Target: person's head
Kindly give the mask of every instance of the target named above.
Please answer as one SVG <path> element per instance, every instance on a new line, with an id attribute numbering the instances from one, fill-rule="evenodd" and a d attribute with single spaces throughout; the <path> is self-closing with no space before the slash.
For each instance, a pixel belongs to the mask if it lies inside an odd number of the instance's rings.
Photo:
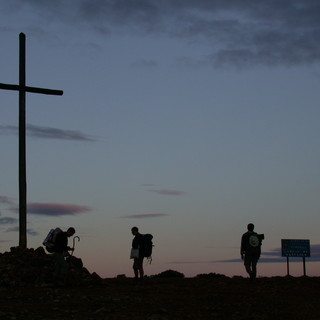
<path id="1" fill-rule="evenodd" d="M 247 227 L 248 231 L 252 231 L 251 232 L 254 230 L 254 224 L 250 223 L 249 223 Z"/>
<path id="2" fill-rule="evenodd" d="M 138 227 L 132 227 L 131 231 L 133 235 L 135 235 L 139 233 L 139 231 Z"/>
<path id="3" fill-rule="evenodd" d="M 75 233 L 75 229 L 73 227 L 69 227 L 67 231 L 67 236 L 70 237 L 74 235 Z"/>

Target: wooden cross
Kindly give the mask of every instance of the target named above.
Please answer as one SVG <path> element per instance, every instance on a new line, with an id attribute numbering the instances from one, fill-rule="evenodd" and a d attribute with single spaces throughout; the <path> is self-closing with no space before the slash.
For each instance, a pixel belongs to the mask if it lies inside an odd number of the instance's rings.
<path id="1" fill-rule="evenodd" d="M 20 33 L 19 38 L 19 85 L 6 84 L 0 83 L 0 89 L 19 91 L 19 246 L 22 248 L 27 248 L 27 194 L 26 190 L 27 185 L 26 180 L 26 113 L 25 111 L 26 107 L 26 92 L 54 95 L 63 95 L 63 91 L 59 90 L 55 90 L 33 87 L 26 86 L 26 65 L 25 61 L 26 53 L 25 45 L 26 41 L 26 37 L 24 33 Z"/>

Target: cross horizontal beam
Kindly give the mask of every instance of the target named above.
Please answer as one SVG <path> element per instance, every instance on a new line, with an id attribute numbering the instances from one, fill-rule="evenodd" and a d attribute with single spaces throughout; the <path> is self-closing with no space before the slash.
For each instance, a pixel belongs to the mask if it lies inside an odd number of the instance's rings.
<path id="1" fill-rule="evenodd" d="M 26 86 L 14 85 L 10 84 L 6 84 L 0 83 L 0 89 L 13 90 L 18 91 L 22 91 L 27 92 L 44 94 L 51 95 L 63 95 L 63 91 L 61 90 L 57 90 L 41 88 Z"/>

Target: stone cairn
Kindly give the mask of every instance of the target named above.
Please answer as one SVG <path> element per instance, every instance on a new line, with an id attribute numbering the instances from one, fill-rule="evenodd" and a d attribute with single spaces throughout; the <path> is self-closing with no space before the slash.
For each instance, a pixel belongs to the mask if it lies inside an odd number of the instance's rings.
<path id="1" fill-rule="evenodd" d="M 53 283 L 53 279 L 54 263 L 52 254 L 47 254 L 42 246 L 36 249 L 23 249 L 19 247 L 11 247 L 10 252 L 0 253 L 0 286 L 16 287 L 35 286 L 44 287 Z M 81 259 L 70 255 L 67 259 L 69 265 L 67 285 L 72 286 L 82 286 L 99 285 L 103 283 L 103 279 L 96 273 L 91 273 L 84 267 Z"/>

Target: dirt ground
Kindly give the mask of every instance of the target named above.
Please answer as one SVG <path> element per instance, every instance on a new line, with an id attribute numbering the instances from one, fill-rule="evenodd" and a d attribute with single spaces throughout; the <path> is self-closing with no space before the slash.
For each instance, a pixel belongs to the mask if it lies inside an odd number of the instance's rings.
<path id="1" fill-rule="evenodd" d="M 61 288 L 55 288 L 42 286 L 10 287 L 0 286 L 0 320 L 28 319 L 40 320 L 53 319 L 104 319 L 108 320 L 127 319 L 169 320 L 180 319 L 234 319 L 253 320 L 271 319 L 275 320 L 288 319 L 306 319 L 311 320 L 320 319 L 320 277 L 303 277 L 299 278 L 285 277 L 259 278 L 252 284 L 248 279 L 237 277 L 231 278 L 220 276 L 219 277 L 197 278 L 167 278 L 161 279 L 147 278 L 141 283 L 136 283 L 132 278 L 114 279 L 105 279 L 99 284 L 94 285 L 68 286 Z"/>

